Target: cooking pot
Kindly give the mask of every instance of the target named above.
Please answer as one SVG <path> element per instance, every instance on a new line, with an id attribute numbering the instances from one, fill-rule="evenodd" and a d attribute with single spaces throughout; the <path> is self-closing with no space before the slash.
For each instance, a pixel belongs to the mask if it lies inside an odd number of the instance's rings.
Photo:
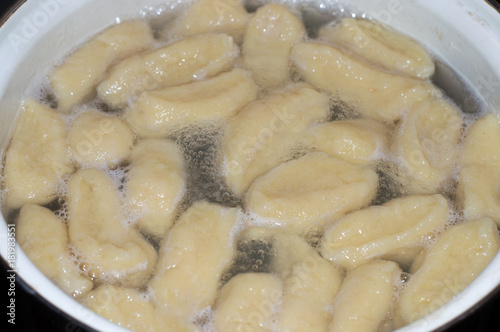
<path id="1" fill-rule="evenodd" d="M 418 40 L 430 50 L 437 58 L 446 60 L 446 66 L 438 65 L 437 82 L 465 111 L 474 111 L 479 104 L 500 115 L 500 7 L 496 1 L 466 0 L 443 0 L 439 1 L 417 0 L 348 0 L 348 5 Z M 113 1 L 91 0 L 30 0 L 17 2 L 17 7 L 9 17 L 5 17 L 0 32 L 0 147 L 5 145 L 27 87 L 40 86 L 43 82 L 43 78 L 59 59 L 76 45 L 113 23 L 149 13 L 166 13 L 183 1 L 155 0 L 127 0 Z M 0 253 L 8 271 L 6 277 L 16 275 L 20 284 L 37 297 L 57 309 L 60 315 L 66 315 L 90 329 L 106 331 L 123 329 L 95 314 L 72 299 L 46 278 L 33 264 L 14 241 L 15 226 L 9 225 L 0 216 Z M 463 291 L 458 294 L 450 301 L 426 317 L 404 327 L 400 331 L 427 331 L 448 327 L 494 294 L 500 288 L 500 255 L 497 255 L 487 268 Z M 324 0 L 324 11 L 336 0 Z M 469 86 L 471 94 L 480 99 L 472 98 L 463 86 Z M 22 315 L 15 320 L 23 320 Z M 255 4 L 258 0 L 249 0 Z M 459 73 L 460 81 L 455 74 Z"/>

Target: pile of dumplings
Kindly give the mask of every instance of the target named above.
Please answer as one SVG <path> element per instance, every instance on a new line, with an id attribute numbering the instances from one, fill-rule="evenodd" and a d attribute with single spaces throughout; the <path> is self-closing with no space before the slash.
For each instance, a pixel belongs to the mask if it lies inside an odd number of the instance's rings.
<path id="1" fill-rule="evenodd" d="M 500 122 L 496 115 L 483 111 L 473 123 L 430 81 L 435 69 L 432 57 L 415 41 L 371 20 L 348 17 L 338 18 L 314 31 L 307 31 L 298 11 L 284 4 L 267 3 L 250 12 L 240 0 L 198 0 L 155 32 L 146 20 L 132 20 L 113 25 L 79 47 L 49 74 L 50 100 L 25 99 L 3 160 L 3 214 L 15 220 L 17 241 L 34 264 L 61 289 L 98 314 L 128 329 L 155 331 L 389 331 L 420 319 L 449 301 L 477 277 L 499 251 L 500 197 Z M 205 197 L 191 197 L 196 188 L 189 156 L 211 159 L 204 181 L 233 198 L 230 205 Z M 186 142 L 187 133 L 203 136 L 206 128 L 212 147 L 194 152 Z"/>

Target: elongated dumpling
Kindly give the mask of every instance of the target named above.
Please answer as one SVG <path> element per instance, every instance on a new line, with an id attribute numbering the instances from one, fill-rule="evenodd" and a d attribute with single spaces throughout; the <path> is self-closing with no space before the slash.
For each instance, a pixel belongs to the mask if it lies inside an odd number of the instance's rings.
<path id="1" fill-rule="evenodd" d="M 95 87 L 102 81 L 109 66 L 116 61 L 132 55 L 151 46 L 154 40 L 152 32 L 147 23 L 143 21 L 130 21 L 112 26 L 89 41 L 68 57 L 62 65 L 56 68 L 50 77 L 51 86 L 53 87 L 58 103 L 58 109 L 65 112 L 70 112 L 73 106 L 91 99 L 95 94 Z"/>
<path id="2" fill-rule="evenodd" d="M 195 123 L 222 120 L 230 116 L 257 98 L 257 89 L 250 72 L 240 69 L 234 70 L 204 81 L 199 81 L 184 85 L 143 93 L 125 114 L 127 120 L 138 135 L 144 137 L 164 137 L 172 134 L 174 130 L 181 129 Z"/>
<path id="3" fill-rule="evenodd" d="M 386 70 L 403 75 L 425 79 L 429 78 L 434 72 L 435 66 L 430 55 L 418 42 L 387 27 L 373 21 L 362 19 L 345 18 L 337 25 L 328 24 L 319 29 L 318 38 L 328 41 L 345 48 L 354 53 L 366 59 L 372 63 Z"/>
<path id="4" fill-rule="evenodd" d="M 465 139 L 461 159 L 462 165 L 466 166 L 475 164 L 487 166 L 500 167 L 500 153 L 499 149 L 495 149 L 495 144 L 486 144 L 491 141 L 491 142 L 495 143 L 500 141 L 500 121 L 499 116 L 493 113 L 489 113 L 476 121 L 470 128 Z"/>
<path id="5" fill-rule="evenodd" d="M 231 68 L 233 60 L 239 51 L 230 36 L 223 34 L 204 34 L 183 39 L 156 50 L 128 58 L 112 68 L 108 76 L 97 88 L 99 98 L 113 107 L 124 107 L 128 101 L 133 99 L 143 92 L 176 85 L 185 84 L 197 80 L 211 77 Z"/>
<path id="6" fill-rule="evenodd" d="M 182 154 L 179 148 L 173 141 L 151 139 L 142 141 L 135 146 L 130 157 L 131 162 L 130 169 L 127 174 L 126 191 L 126 205 L 134 217 L 138 218 L 136 224 L 140 230 L 148 234 L 159 237 L 163 237 L 173 224 L 175 215 L 175 211 L 186 189 L 186 176 Z"/>
<path id="7" fill-rule="evenodd" d="M 244 41 L 242 46 L 243 58 L 243 63 L 245 67 L 252 71 L 255 79 L 262 90 L 282 84 L 290 79 L 289 60 L 290 53 L 293 45 L 303 39 L 306 33 L 303 23 L 292 13 L 285 6 L 278 4 L 270 4 L 260 7 L 255 14 L 250 20 L 244 36 Z"/>
<path id="8" fill-rule="evenodd" d="M 324 259 L 308 244 L 300 236 L 289 234 L 278 234 L 273 237 L 273 248 L 274 252 L 273 263 L 273 271 L 281 277 L 283 282 L 283 298 L 277 318 L 277 331 L 298 331 L 321 332 L 327 330 L 331 316 L 330 312 L 335 296 L 339 290 L 342 281 L 341 274 L 335 269 L 331 263 Z"/>
<path id="9" fill-rule="evenodd" d="M 391 149 L 395 156 L 401 173 L 399 178 L 395 176 L 395 180 L 405 185 L 406 194 L 431 194 L 438 193 L 442 187 L 450 181 L 452 169 L 457 165 L 458 153 L 457 147 L 461 138 L 462 128 L 462 121 L 457 109 L 443 99 L 432 98 L 417 105 L 414 109 L 410 110 L 397 129 L 398 134 L 393 141 Z"/>
<path id="10" fill-rule="evenodd" d="M 200 331 L 200 329 L 190 322 L 174 316 L 167 311 L 161 309 L 154 305 L 152 301 L 148 299 L 146 295 L 141 293 L 135 289 L 121 286 L 106 285 L 102 285 L 91 292 L 83 299 L 83 303 L 90 309 L 107 319 L 123 327 L 133 331 L 147 331 L 151 332 L 170 331 L 189 332 Z"/>
<path id="11" fill-rule="evenodd" d="M 316 87 L 329 92 L 352 106 L 363 115 L 384 121 L 394 121 L 400 118 L 405 111 L 411 108 L 417 103 L 427 99 L 431 96 L 440 96 L 441 92 L 430 83 L 422 80 L 394 75 L 377 69 L 352 57 L 348 53 L 328 45 L 308 42 L 295 45 L 292 50 L 291 57 L 299 74 L 309 83 Z"/>
<path id="12" fill-rule="evenodd" d="M 495 114 L 489 114 L 476 121 L 472 126 L 469 131 L 465 140 L 464 145 L 461 162 L 462 167 L 459 174 L 459 181 L 457 189 L 457 199 L 466 219 L 471 220 L 486 217 L 491 217 L 500 227 L 500 153 L 496 143 L 500 142 L 500 122 L 498 118 Z"/>
<path id="13" fill-rule="evenodd" d="M 376 194 L 378 183 L 378 176 L 371 168 L 353 165 L 344 161 L 333 158 L 321 152 L 313 152 L 279 166 L 255 181 L 250 188 L 245 199 L 245 205 L 248 210 L 274 222 L 276 226 L 285 227 L 293 232 L 303 233 L 313 231 L 321 231 L 325 225 L 350 212 L 369 204 Z"/>
<path id="14" fill-rule="evenodd" d="M 226 181 L 231 190 L 239 196 L 242 196 L 254 179 L 282 163 L 293 155 L 297 146 L 304 140 L 306 129 L 312 125 L 327 120 L 329 108 L 329 99 L 327 95 L 318 92 L 303 84 L 295 84 L 282 89 L 276 90 L 265 97 L 250 104 L 239 112 L 228 121 L 225 131 L 222 149 L 225 158 L 226 176 Z"/>
<path id="15" fill-rule="evenodd" d="M 498 233 L 496 224 L 489 218 L 465 223 L 451 227 L 444 233 L 430 249 L 421 266 L 411 278 L 400 299 L 400 310 L 402 318 L 408 323 L 423 317 L 442 306 L 460 292 L 476 278 L 496 255 L 499 249 Z"/>
<path id="16" fill-rule="evenodd" d="M 22 106 L 13 136 L 6 154 L 4 172 L 5 178 L 4 187 L 7 191 L 5 206 L 7 210 L 20 208 L 24 204 L 30 203 L 43 205 L 55 199 L 60 181 L 63 176 L 70 174 L 74 171 L 74 167 L 69 161 L 66 142 L 67 134 L 63 120 L 56 112 L 32 100 L 28 100 Z"/>
<path id="17" fill-rule="evenodd" d="M 91 291 L 93 285 L 92 281 L 80 275 L 77 265 L 72 260 L 68 251 L 68 232 L 65 224 L 48 209 L 32 204 L 26 204 L 21 210 L 17 221 L 16 238 L 20 246 L 33 263 L 50 279 L 64 291 L 74 297 L 78 297 Z"/>
<path id="18" fill-rule="evenodd" d="M 70 179 L 68 187 L 69 235 L 71 245 L 81 258 L 86 271 L 91 278 L 98 283 L 104 282 L 133 287 L 139 287 L 145 284 L 151 276 L 156 264 L 157 256 L 155 249 L 136 231 L 125 224 L 125 218 L 121 210 L 118 194 L 112 182 L 103 172 L 92 169 L 85 169 L 78 172 Z"/>
<path id="19" fill-rule="evenodd" d="M 263 273 L 244 273 L 234 277 L 222 287 L 217 299 L 215 307 L 215 313 L 214 326 L 216 331 L 240 331 L 269 332 L 274 331 L 274 326 L 273 319 L 275 315 L 282 297 L 282 284 L 279 277 L 271 274 Z"/>
<path id="20" fill-rule="evenodd" d="M 126 122 L 117 117 L 110 117 L 98 111 L 91 110 L 80 114 L 74 121 L 69 134 L 69 146 L 73 158 L 79 163 L 88 166 L 98 166 L 117 165 L 127 158 L 132 148 L 134 141 L 134 136 L 131 129 Z"/>
<path id="21" fill-rule="evenodd" d="M 155 300 L 158 305 L 166 308 L 177 315 L 191 319 L 202 311 L 213 305 L 216 295 L 220 277 L 230 264 L 235 252 L 235 243 L 233 238 L 239 209 L 233 208 L 227 208 L 201 201 L 189 208 L 164 239 L 164 243 L 160 250 L 160 257 L 155 276 L 150 284 Z"/>
<path id="22" fill-rule="evenodd" d="M 199 34 L 212 32 L 215 33 L 224 33 L 232 36 L 237 43 L 241 42 L 249 21 L 250 15 L 245 8 L 242 0 L 198 0 L 189 7 L 189 9 L 171 24 L 167 24 L 161 34 L 168 39 L 177 36 L 191 36 Z"/>
<path id="23" fill-rule="evenodd" d="M 373 332 L 378 331 L 381 323 L 390 314 L 393 300 L 395 296 L 395 288 L 396 284 L 400 279 L 401 271 L 396 263 L 389 261 L 375 261 L 361 266 L 350 272 L 343 282 L 340 290 L 335 299 L 332 321 L 329 328 L 329 332 L 340 332 L 344 331 L 355 332 Z"/>
<path id="24" fill-rule="evenodd" d="M 431 195 L 409 196 L 395 199 L 380 206 L 372 206 L 365 209 L 353 212 L 326 231 L 322 243 L 322 255 L 337 265 L 350 269 L 373 259 L 384 258 L 395 260 L 403 264 L 408 263 L 419 250 L 418 246 L 436 231 L 443 228 L 448 220 L 449 208 L 447 201 L 442 195 Z"/>
<path id="25" fill-rule="evenodd" d="M 376 120 L 367 118 L 362 119 L 328 122 L 328 123 L 313 127 L 309 130 L 308 145 L 314 150 L 321 151 L 326 153 L 333 157 L 344 160 L 354 164 L 366 165 L 373 164 L 382 157 L 388 148 L 389 136 L 389 130 L 385 124 Z"/>

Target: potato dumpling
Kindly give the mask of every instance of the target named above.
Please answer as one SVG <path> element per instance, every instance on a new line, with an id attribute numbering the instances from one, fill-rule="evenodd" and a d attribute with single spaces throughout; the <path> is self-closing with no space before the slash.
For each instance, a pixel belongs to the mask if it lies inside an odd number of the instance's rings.
<path id="1" fill-rule="evenodd" d="M 127 180 L 125 186 L 125 197 L 126 205 L 133 217 L 137 219 L 135 223 L 141 231 L 156 237 L 163 237 L 173 224 L 177 207 L 186 189 L 186 175 L 182 153 L 175 142 L 167 140 L 149 139 L 142 141 L 135 146 L 130 157 L 130 168 L 127 174 Z"/>
<path id="2" fill-rule="evenodd" d="M 105 74 L 108 69 L 115 61 L 123 59 L 149 47 L 153 44 L 154 38 L 151 29 L 146 22 L 140 21 L 130 21 L 114 25 L 90 40 L 72 54 L 58 67 L 54 71 L 50 76 L 50 82 L 58 102 L 58 109 L 64 112 L 69 113 L 73 107 L 94 97 L 96 93 L 95 88 L 104 78 Z"/>
<path id="3" fill-rule="evenodd" d="M 457 165 L 458 153 L 457 149 L 462 133 L 462 120 L 456 108 L 443 99 L 431 98 L 417 105 L 408 112 L 396 129 L 397 133 L 392 142 L 391 149 L 397 161 L 401 175 L 394 177 L 395 181 L 404 184 L 406 194 L 433 194 L 438 192 L 451 181 L 452 169 Z"/>
<path id="4" fill-rule="evenodd" d="M 465 217 L 469 220 L 486 217 L 492 218 L 500 227 L 500 154 L 499 150 L 494 142 L 500 142 L 500 122 L 498 118 L 495 114 L 489 114 L 479 119 L 471 126 L 464 142 L 459 179 L 457 190 L 457 199 Z"/>
<path id="5" fill-rule="evenodd" d="M 309 1 L 185 0 L 165 6 L 147 8 L 146 18 L 114 24 L 73 50 L 47 77 L 47 87 L 28 86 L 26 91 L 40 99 L 25 101 L 0 171 L 2 209 L 7 221 L 16 222 L 16 236 L 21 249 L 45 275 L 69 295 L 98 314 L 127 329 L 144 331 L 229 331 L 304 332 L 347 331 L 385 332 L 424 317 L 462 291 L 489 263 L 500 249 L 500 148 L 500 119 L 481 108 L 474 114 L 463 114 L 436 84 L 434 60 L 418 42 L 370 19 L 364 19 L 339 3 L 340 16 L 325 24 L 324 8 L 309 7 Z"/>
<path id="6" fill-rule="evenodd" d="M 343 47 L 385 70 L 398 74 L 425 79 L 429 78 L 434 72 L 435 66 L 430 54 L 416 41 L 389 28 L 373 21 L 363 19 L 343 18 L 339 24 L 328 24 L 324 26 L 319 30 L 318 37 L 323 40 L 329 41 L 336 45 Z"/>
<path id="7" fill-rule="evenodd" d="M 283 287 L 283 299 L 277 317 L 277 331 L 302 331 L 319 332 L 326 331 L 331 318 L 331 308 L 335 296 L 339 290 L 342 280 L 340 272 L 336 270 L 332 264 L 323 258 L 302 238 L 293 234 L 277 234 L 273 236 L 272 246 L 274 254 L 273 256 L 272 271 L 282 277 Z"/>
<path id="8" fill-rule="evenodd" d="M 68 139 L 71 152 L 72 158 L 82 165 L 100 167 L 118 165 L 129 156 L 131 150 L 134 142 L 134 136 L 128 124 L 120 118 L 108 116 L 98 111 L 91 110 L 80 114 L 74 121 L 70 130 Z"/>
<path id="9" fill-rule="evenodd" d="M 157 257 L 155 249 L 134 229 L 126 225 L 125 217 L 121 209 L 117 191 L 111 180 L 101 171 L 93 169 L 85 169 L 77 172 L 69 181 L 68 190 L 69 239 L 77 254 L 81 257 L 85 272 L 97 283 L 107 283 L 132 287 L 139 287 L 145 284 L 151 276 L 156 265 Z"/>
<path id="10" fill-rule="evenodd" d="M 290 79 L 289 58 L 292 46 L 303 39 L 306 34 L 305 28 L 302 22 L 284 6 L 279 4 L 268 4 L 259 8 L 249 22 L 245 33 L 242 47 L 243 59 L 243 63 L 246 68 L 253 72 L 255 79 L 261 89 L 266 89 L 280 85 L 286 82 Z"/>
<path id="11" fill-rule="evenodd" d="M 74 167 L 69 161 L 66 142 L 67 134 L 63 120 L 57 112 L 32 100 L 28 100 L 22 105 L 10 145 L 6 153 L 4 171 L 5 179 L 3 186 L 7 191 L 5 206 L 7 210 L 19 208 L 28 203 L 38 204 L 42 205 L 50 202 L 56 198 L 59 186 L 63 177 L 70 174 L 74 171 Z"/>
<path id="12" fill-rule="evenodd" d="M 322 244 L 322 256 L 330 260 L 336 265 L 349 269 L 360 265 L 370 260 L 381 258 L 391 259 L 406 264 L 413 259 L 423 241 L 446 224 L 450 210 L 447 200 L 442 195 L 423 195 L 407 196 L 395 199 L 380 206 L 371 206 L 365 209 L 353 212 L 345 217 L 325 232 Z"/>
<path id="13" fill-rule="evenodd" d="M 255 179 L 282 163 L 293 155 L 304 139 L 306 129 L 314 124 L 325 121 L 328 115 L 329 108 L 328 104 L 329 100 L 327 95 L 318 92 L 303 84 L 294 84 L 284 88 L 275 90 L 266 96 L 250 104 L 228 120 L 224 133 L 222 148 L 226 172 L 226 183 L 235 194 L 241 197 Z"/>
<path id="14" fill-rule="evenodd" d="M 66 293 L 75 297 L 81 296 L 91 291 L 93 287 L 92 281 L 82 276 L 77 266 L 72 260 L 68 251 L 68 233 L 66 225 L 51 211 L 46 208 L 31 204 L 26 204 L 21 210 L 17 222 L 16 239 L 23 250 L 33 263 L 50 279 Z"/>
<path id="15" fill-rule="evenodd" d="M 199 0 L 195 2 L 171 24 L 167 24 L 161 33 L 167 40 L 178 35 L 183 36 L 191 36 L 199 34 L 211 32 L 216 33 L 224 33 L 231 36 L 239 44 L 242 40 L 250 17 L 245 8 L 242 0 Z"/>
<path id="16" fill-rule="evenodd" d="M 125 328 L 135 331 L 146 331 L 150 332 L 163 331 L 195 332 L 202 331 L 192 323 L 178 318 L 156 306 L 146 296 L 135 289 L 121 286 L 105 285 L 101 285 L 88 294 L 83 300 L 83 303 L 90 309 L 109 320 Z"/>
<path id="17" fill-rule="evenodd" d="M 282 297 L 282 284 L 280 280 L 277 276 L 266 273 L 245 273 L 236 275 L 223 286 L 218 295 L 215 306 L 215 313 L 214 326 L 217 331 L 243 331 L 266 332 L 273 331 L 274 324 L 273 319 L 274 316 Z"/>
<path id="18" fill-rule="evenodd" d="M 361 207 L 368 205 L 375 196 L 378 184 L 378 177 L 374 170 L 367 167 L 353 165 L 344 161 L 333 158 L 321 152 L 313 152 L 299 158 L 280 165 L 255 181 L 250 188 L 245 199 L 245 205 L 247 210 L 272 221 L 275 226 L 280 227 L 299 233 L 305 233 L 313 231 L 321 231 L 325 226 L 346 214 Z"/>
<path id="19" fill-rule="evenodd" d="M 500 247 L 497 226 L 489 217 L 476 221 L 468 222 L 451 227 L 442 235 L 430 249 L 420 267 L 412 276 L 400 299 L 400 308 L 401 316 L 405 322 L 409 323 L 421 318 L 442 306 L 460 292 L 477 277 L 496 255 Z"/>
<path id="20" fill-rule="evenodd" d="M 325 152 L 333 157 L 347 161 L 354 164 L 365 165 L 370 165 L 381 159 L 387 151 L 389 142 L 389 129 L 384 123 L 368 118 L 360 119 L 337 121 L 330 122 L 313 127 L 308 130 L 309 137 L 307 143 L 312 150 Z"/>
<path id="21" fill-rule="evenodd" d="M 153 292 L 156 303 L 179 316 L 192 319 L 213 304 L 216 296 L 221 275 L 228 268 L 235 253 L 235 243 L 233 238 L 239 209 L 235 208 L 226 208 L 200 200 L 187 210 L 165 238 L 160 251 L 160 257 L 154 278 L 149 285 Z"/>
<path id="22" fill-rule="evenodd" d="M 234 70 L 203 81 L 198 81 L 188 84 L 143 93 L 125 113 L 125 117 L 132 127 L 135 133 L 142 137 L 154 137 L 159 138 L 171 135 L 176 131 L 194 124 L 221 121 L 226 119 L 257 98 L 257 89 L 250 72 L 240 69 Z"/>
<path id="23" fill-rule="evenodd" d="M 212 34 L 208 33 L 185 38 L 155 50 L 133 56 L 122 61 L 112 68 L 106 78 L 97 88 L 98 97 L 112 107 L 123 107 L 127 105 L 128 101 L 132 100 L 145 91 L 151 91 L 161 88 L 189 83 L 193 81 L 211 77 L 231 68 L 234 60 L 238 52 L 237 47 L 230 36 L 223 34 Z"/>
<path id="24" fill-rule="evenodd" d="M 325 44 L 308 42 L 296 44 L 292 49 L 291 58 L 300 76 L 307 82 L 316 87 L 329 92 L 334 96 L 349 104 L 364 116 L 383 121 L 395 121 L 401 118 L 404 112 L 413 107 L 416 103 L 426 100 L 431 96 L 442 96 L 440 90 L 428 82 L 417 79 L 395 75 L 375 68 L 350 56 L 347 52 Z"/>
<path id="25" fill-rule="evenodd" d="M 393 301 L 395 297 L 395 286 L 400 280 L 401 271 L 396 263 L 389 261 L 376 261 L 362 265 L 348 273 L 347 277 L 343 282 L 339 292 L 335 299 L 333 313 L 333 317 L 329 329 L 330 332 L 338 332 L 342 331 L 357 332 L 373 332 L 378 331 L 379 327 L 383 320 L 387 318 L 391 312 Z"/>

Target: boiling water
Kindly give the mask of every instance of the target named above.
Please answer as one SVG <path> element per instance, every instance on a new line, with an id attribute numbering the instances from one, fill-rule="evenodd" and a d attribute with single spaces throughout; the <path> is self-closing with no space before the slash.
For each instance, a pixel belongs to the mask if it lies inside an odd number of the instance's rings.
<path id="1" fill-rule="evenodd" d="M 177 212 L 178 217 L 195 201 L 204 200 L 230 207 L 242 206 L 241 200 L 233 194 L 224 181 L 224 171 L 221 167 L 222 158 L 221 151 L 221 135 L 223 123 L 195 125 L 173 133 L 169 138 L 175 140 L 182 150 L 187 172 L 187 189 L 183 196 Z M 460 77 L 442 59 L 436 59 L 436 72 L 432 78 L 432 82 L 443 90 L 454 104 L 463 110 L 463 117 L 467 126 L 484 112 L 479 98 L 472 95 L 471 91 Z M 233 262 L 220 279 L 221 286 L 237 274 L 248 272 L 270 272 L 274 253 L 271 242 L 259 238 L 237 240 L 237 252 Z M 327 5 L 305 2 L 292 5 L 293 11 L 303 18 L 309 37 L 315 38 L 319 27 L 328 22 L 337 21 L 344 17 L 366 17 L 364 13 L 336 3 Z M 379 187 L 377 195 L 372 204 L 379 205 L 405 194 L 405 188 L 391 180 L 390 173 L 395 171 L 396 165 L 390 157 L 384 156 L 377 167 L 379 178 Z M 359 118 L 359 114 L 353 106 L 345 104 L 342 100 L 332 99 L 330 121 Z M 67 223 L 69 219 L 66 200 L 68 179 L 63 179 L 58 192 L 59 198 L 46 206 Z M 103 169 L 113 181 L 119 195 L 124 196 L 123 184 L 127 181 L 128 161 L 122 164 Z M 172 11 L 156 9 L 149 9 L 140 15 L 145 15 L 155 29 L 157 37 L 162 26 L 172 19 Z M 63 116 L 69 129 L 77 115 L 89 109 L 97 109 L 112 116 L 118 115 L 117 110 L 111 109 L 99 100 L 94 100 L 78 109 L 72 114 Z M 241 214 L 239 233 L 247 226 L 258 226 L 265 227 L 274 226 L 272 221 L 266 220 L 250 213 Z M 56 103 L 46 84 L 31 90 L 33 96 L 37 92 L 39 101 L 54 108 Z M 207 331 L 212 329 L 212 312 L 208 309 L 196 319 Z M 84 273 L 91 273 L 74 248 L 70 248 L 73 253 L 73 257 Z M 306 239 L 314 247 L 319 247 L 321 234 L 309 234 Z M 253 12 L 266 1 L 249 0 L 246 5 L 248 11 Z M 137 216 L 125 213 L 126 217 L 125 223 L 128 228 L 135 223 Z M 18 211 L 5 211 L 7 222 L 17 219 Z M 399 283 L 402 289 L 410 276 L 404 272 Z M 160 239 L 148 238 L 157 250 L 162 244 Z M 451 199 L 454 195 L 453 183 L 447 192 L 442 193 Z M 170 8 L 176 14 L 185 7 L 178 5 Z M 450 223 L 455 223 L 459 218 L 458 214 L 450 218 Z M 435 238 L 430 238 L 424 245 L 429 246 Z M 153 47 L 158 47 L 166 42 L 159 42 Z M 5 197 L 4 189 L 0 198 Z"/>

